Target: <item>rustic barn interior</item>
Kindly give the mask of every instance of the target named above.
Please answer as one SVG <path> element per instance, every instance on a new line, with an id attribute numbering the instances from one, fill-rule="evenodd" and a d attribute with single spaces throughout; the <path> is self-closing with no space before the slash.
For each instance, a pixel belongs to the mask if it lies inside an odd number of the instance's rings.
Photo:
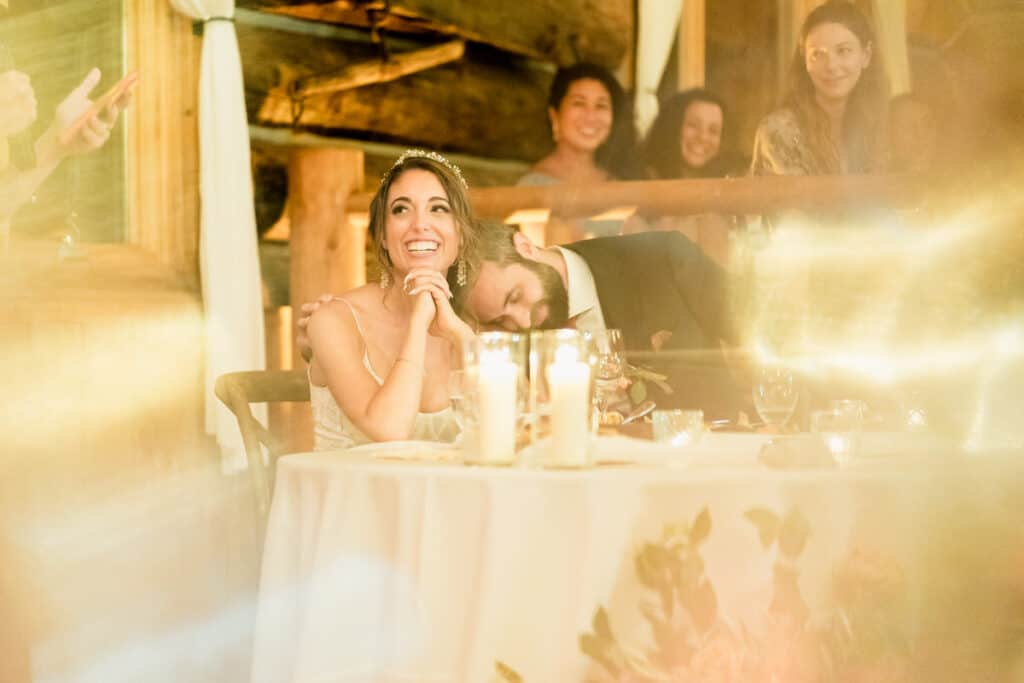
<path id="1" fill-rule="evenodd" d="M 228 228 L 203 215 L 200 91 L 205 39 L 228 24 L 240 57 L 252 185 L 252 243 L 258 251 L 263 340 L 261 366 L 229 369 L 304 369 L 294 338 L 300 304 L 378 279 L 367 235 L 369 198 L 399 153 L 412 146 L 440 151 L 462 168 L 479 215 L 506 220 L 523 210 L 592 216 L 614 209 L 753 215 L 847 200 L 886 203 L 949 222 L 994 224 L 912 293 L 923 306 L 949 314 L 933 333 L 946 338 L 999 321 L 1019 331 L 1024 312 L 1019 162 L 1024 134 L 1024 3 L 1019 0 L 857 0 L 904 60 L 886 64 L 890 80 L 924 99 L 936 114 L 942 158 L 929 173 L 881 177 L 632 181 L 569 189 L 515 187 L 516 180 L 552 148 L 546 93 L 557 68 L 586 60 L 612 70 L 640 111 L 679 90 L 702 85 L 722 96 L 730 117 L 723 146 L 748 163 L 759 121 L 778 105 L 801 21 L 819 0 L 524 0 L 515 3 L 430 0 L 8 0 L 0 3 L 0 58 L 30 76 L 38 102 L 38 121 L 3 148 L 0 167 L 32 165 L 32 147 L 58 102 L 95 65 L 104 73 L 97 94 L 131 71 L 141 76 L 132 100 L 103 150 L 62 163 L 0 239 L 0 620 L 0 681 L 253 681 L 253 633 L 266 524 L 247 468 L 227 468 L 205 410 L 214 404 L 207 344 L 213 286 L 200 257 L 206 238 Z M 1024 538 L 1005 516 L 995 528 L 1016 548 L 1015 592 L 1004 601 L 1015 625 L 998 643 L 1000 663 L 984 674 L 946 680 L 1023 681 Z M 269 428 L 295 453 L 313 448 L 309 403 L 269 404 Z M 868 266 L 858 273 L 868 298 L 887 296 Z M 655 64 L 656 77 L 644 83 L 649 104 L 637 97 L 639 64 Z M 946 276 L 962 270 L 978 274 L 961 294 Z M 700 245 L 709 251 L 729 241 L 730 224 Z M 1021 355 L 1021 336 L 1010 335 L 1006 353 Z M 340 676 L 289 680 L 386 680 Z"/>

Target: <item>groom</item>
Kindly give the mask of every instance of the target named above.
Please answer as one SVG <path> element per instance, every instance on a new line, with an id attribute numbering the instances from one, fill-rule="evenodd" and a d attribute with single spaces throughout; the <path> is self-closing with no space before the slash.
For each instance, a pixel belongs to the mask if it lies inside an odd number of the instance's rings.
<path id="1" fill-rule="evenodd" d="M 660 407 L 702 409 L 709 418 L 735 418 L 738 410 L 749 410 L 745 397 L 727 363 L 723 349 L 739 341 L 729 303 L 730 292 L 726 273 L 697 246 L 678 232 L 653 232 L 588 240 L 551 248 L 538 248 L 522 233 L 499 223 L 479 221 L 476 226 L 480 247 L 480 262 L 464 288 L 453 287 L 455 310 L 478 329 L 518 330 L 570 326 L 583 330 L 620 328 L 627 351 L 692 351 L 697 353 L 668 354 L 640 362 L 666 375 L 674 394 L 653 396 Z"/>
<path id="2" fill-rule="evenodd" d="M 677 232 L 657 232 L 593 239 L 551 248 L 538 248 L 523 233 L 496 222 L 479 221 L 476 227 L 481 250 L 480 265 L 464 288 L 456 288 L 455 311 L 481 328 L 517 330 L 560 327 L 568 324 L 582 330 L 620 328 L 628 350 L 713 350 L 738 341 L 730 311 L 726 273 L 687 238 Z"/>

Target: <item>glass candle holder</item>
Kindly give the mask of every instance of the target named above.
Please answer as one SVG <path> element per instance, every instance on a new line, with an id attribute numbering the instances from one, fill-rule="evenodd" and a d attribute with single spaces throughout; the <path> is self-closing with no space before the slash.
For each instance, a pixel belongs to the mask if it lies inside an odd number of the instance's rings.
<path id="1" fill-rule="evenodd" d="M 464 350 L 464 362 L 461 380 L 461 420 L 463 427 L 462 441 L 465 461 L 472 464 L 493 465 L 510 465 L 516 462 L 517 426 L 525 401 L 527 340 L 526 335 L 504 332 L 485 332 L 478 335 Z"/>
<path id="2" fill-rule="evenodd" d="M 590 446 L 595 427 L 592 411 L 594 373 L 589 343 L 585 336 L 575 330 L 562 329 L 531 333 L 529 358 L 530 378 L 529 409 L 534 419 L 530 437 L 535 446 L 540 446 L 544 438 L 541 457 L 544 465 L 552 467 L 585 467 L 590 465 Z"/>

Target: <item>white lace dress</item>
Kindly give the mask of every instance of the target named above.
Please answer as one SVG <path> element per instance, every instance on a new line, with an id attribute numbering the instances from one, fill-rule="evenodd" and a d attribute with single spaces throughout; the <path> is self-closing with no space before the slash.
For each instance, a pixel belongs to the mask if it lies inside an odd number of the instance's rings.
<path id="1" fill-rule="evenodd" d="M 374 440 L 364 434 L 340 409 L 326 386 L 317 386 L 310 380 L 310 397 L 314 426 L 314 451 L 341 450 L 363 444 L 370 443 Z M 440 411 L 429 413 L 418 413 L 409 440 L 453 442 L 458 435 L 459 431 L 452 409 L 448 407 Z M 366 340 L 355 311 L 347 301 L 339 299 L 348 305 L 363 343 L 363 365 L 378 384 L 383 386 L 383 381 L 371 365 L 368 354 Z"/>

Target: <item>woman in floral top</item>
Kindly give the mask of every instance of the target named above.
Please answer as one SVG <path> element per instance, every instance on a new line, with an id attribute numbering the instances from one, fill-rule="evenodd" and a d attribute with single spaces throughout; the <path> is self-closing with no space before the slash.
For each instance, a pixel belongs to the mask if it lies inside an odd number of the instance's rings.
<path id="1" fill-rule="evenodd" d="M 802 27 L 800 40 L 790 72 L 790 85 L 782 107 L 763 119 L 756 133 L 751 170 L 752 175 L 832 175 L 878 171 L 882 166 L 887 87 L 872 29 L 866 17 L 851 3 L 844 0 L 830 0 L 809 13 Z"/>

